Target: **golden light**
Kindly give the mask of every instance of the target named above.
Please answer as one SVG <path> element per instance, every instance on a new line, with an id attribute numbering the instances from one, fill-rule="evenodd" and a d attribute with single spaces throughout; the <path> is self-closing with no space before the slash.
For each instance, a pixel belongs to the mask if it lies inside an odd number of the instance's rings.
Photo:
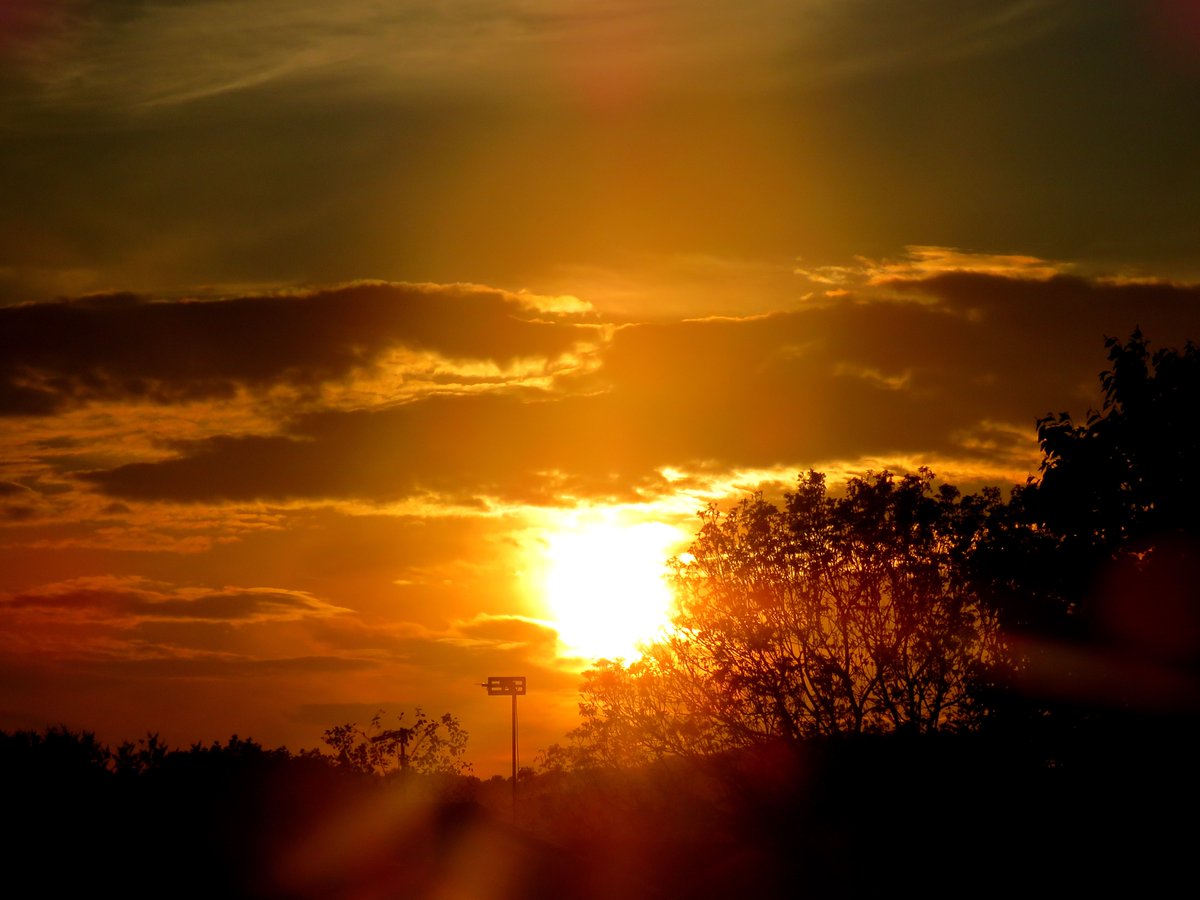
<path id="1" fill-rule="evenodd" d="M 593 521 L 551 533 L 546 539 L 546 564 L 542 587 L 551 623 L 558 631 L 564 655 L 592 658 L 637 658 L 637 644 L 654 639 L 669 622 L 671 595 L 665 578 L 667 561 L 682 536 L 674 527 L 660 523 L 622 524 L 612 521 Z"/>

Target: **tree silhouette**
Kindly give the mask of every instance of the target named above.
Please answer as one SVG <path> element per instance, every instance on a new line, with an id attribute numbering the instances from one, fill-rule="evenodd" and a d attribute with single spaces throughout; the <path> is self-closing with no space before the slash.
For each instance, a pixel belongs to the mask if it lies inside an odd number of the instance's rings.
<path id="1" fill-rule="evenodd" d="M 111 755 L 107 746 L 101 743 L 93 732 L 83 730 L 75 731 L 64 725 L 45 728 L 42 732 L 28 731 L 0 732 L 0 786 L 8 799 L 20 797 L 62 800 L 70 796 L 89 796 L 108 788 L 112 773 L 109 766 Z"/>
<path id="2" fill-rule="evenodd" d="M 990 559 L 987 590 L 1007 630 L 1027 636 L 1021 665 L 1042 680 L 1029 688 L 1049 711 L 1068 718 L 1125 713 L 1195 712 L 1200 707 L 1200 471 L 1195 464 L 1200 455 L 1200 353 L 1190 341 L 1181 349 L 1149 350 L 1149 343 L 1137 329 L 1126 342 L 1107 338 L 1109 368 L 1100 374 L 1103 404 L 1078 425 L 1067 411 L 1038 419 L 1038 435 L 1043 454 L 1040 477 L 1015 492 L 1005 515 L 1008 528 L 988 533 L 989 550 L 976 559 Z"/>
<path id="3" fill-rule="evenodd" d="M 167 745 L 162 741 L 157 733 L 148 733 L 146 737 L 135 742 L 126 741 L 120 744 L 112 756 L 112 764 L 116 773 L 124 777 L 140 775 L 161 769 L 170 751 Z"/>
<path id="4" fill-rule="evenodd" d="M 724 512 L 710 506 L 689 554 L 675 562 L 673 579 L 677 597 L 672 633 L 629 666 L 605 662 L 584 677 L 581 711 L 584 721 L 575 737 L 582 759 L 617 764 L 642 757 L 684 752 L 710 752 L 776 738 L 796 740 L 815 736 L 888 731 L 926 732 L 972 727 L 981 712 L 974 689 L 1002 651 L 995 620 L 975 592 L 964 564 L 995 497 L 963 499 L 951 485 L 934 490 L 932 473 L 896 477 L 887 471 L 849 480 L 844 495 L 830 496 L 821 473 L 808 472 L 780 508 L 757 495 Z"/>
<path id="5" fill-rule="evenodd" d="M 354 722 L 335 726 L 325 731 L 322 740 L 335 752 L 338 765 L 366 774 L 384 775 L 392 772 L 453 775 L 468 774 L 471 765 L 460 759 L 466 749 L 468 735 L 457 719 L 448 712 L 437 718 L 429 718 L 418 706 L 411 722 L 406 724 L 404 712 L 397 717 L 398 728 L 383 729 L 384 710 L 380 710 L 372 718 L 368 729 L 362 729 Z"/>
<path id="6" fill-rule="evenodd" d="M 1189 342 L 1182 351 L 1161 349 L 1151 355 L 1142 333 L 1136 329 L 1126 344 L 1110 338 L 1106 340 L 1111 367 L 1099 376 L 1105 396 L 1101 410 L 1089 412 L 1084 425 L 1077 425 L 1068 412 L 1038 420 L 1038 437 L 1044 455 L 1041 478 L 1026 498 L 1038 524 L 1069 540 L 1083 542 L 1105 556 L 1143 540 L 1177 532 L 1196 533 L 1200 506 L 1200 480 L 1194 464 L 1200 455 L 1200 352 Z"/>

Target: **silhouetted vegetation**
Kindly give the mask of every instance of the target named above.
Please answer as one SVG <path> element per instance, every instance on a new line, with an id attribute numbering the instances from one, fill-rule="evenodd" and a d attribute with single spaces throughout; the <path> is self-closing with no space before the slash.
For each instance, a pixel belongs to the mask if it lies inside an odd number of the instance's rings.
<path id="1" fill-rule="evenodd" d="M 885 471 L 851 479 L 837 497 L 828 494 L 822 474 L 809 472 L 778 506 L 757 495 L 724 512 L 710 506 L 691 551 L 674 565 L 675 632 L 631 663 L 604 661 L 583 676 L 580 726 L 567 746 L 551 748 L 545 760 L 550 768 L 632 765 L 669 755 L 707 754 L 775 739 L 794 741 L 841 734 L 993 729 L 1047 741 L 1082 724 L 1115 723 L 1114 713 L 1192 716 L 1199 708 L 1200 601 L 1197 597 L 1200 478 L 1192 462 L 1200 449 L 1196 419 L 1200 404 L 1200 356 L 1193 346 L 1151 354 L 1137 331 L 1127 343 L 1108 340 L 1110 368 L 1101 375 L 1104 405 L 1078 427 L 1067 412 L 1038 420 L 1042 476 L 1012 490 L 1008 501 L 996 487 L 966 497 L 925 470 L 901 477 Z"/>
<path id="2" fill-rule="evenodd" d="M 0 782 L 10 823 L 18 823 L 6 850 L 9 880 L 36 882 L 54 871 L 57 893 L 104 887 L 136 891 L 149 884 L 173 896 L 267 897 L 320 896 L 306 889 L 303 853 L 350 840 L 335 852 L 347 868 L 346 879 L 362 876 L 350 871 L 380 849 L 416 811 L 477 800 L 483 787 L 477 779 L 436 771 L 411 770 L 402 780 L 347 765 L 325 752 L 264 747 L 256 741 L 233 736 L 226 741 L 171 750 L 155 733 L 111 750 L 91 733 L 59 726 L 39 731 L 0 732 Z M 459 748 L 467 736 L 452 718 Z"/>
<path id="3" fill-rule="evenodd" d="M 1037 420 L 1043 458 L 1040 477 L 1014 490 L 1010 502 L 995 508 L 973 560 L 973 576 L 997 614 L 1014 653 L 1014 663 L 988 699 L 998 727 L 1023 730 L 1057 745 L 1054 754 L 1061 756 L 1072 746 L 1085 758 L 1091 743 L 1135 733 L 1149 740 L 1175 740 L 1190 733 L 1200 705 L 1200 476 L 1194 461 L 1200 457 L 1200 354 L 1190 342 L 1181 350 L 1162 349 L 1152 354 L 1138 331 L 1126 342 L 1107 340 L 1110 368 L 1101 374 L 1103 404 L 1080 424 L 1064 412 Z"/>
<path id="4" fill-rule="evenodd" d="M 603 661 L 583 676 L 580 725 L 567 744 L 544 752 L 538 772 L 522 771 L 518 829 L 509 826 L 509 784 L 465 775 L 466 734 L 452 715 L 336 725 L 323 735 L 328 751 L 269 749 L 245 738 L 172 750 L 155 733 L 111 750 L 85 730 L 0 731 L 0 780 L 15 833 L 8 846 L 11 883 L 43 883 L 53 871 L 56 893 L 104 889 L 286 900 L 324 897 L 669 898 L 1083 893 L 1124 887 L 1145 896 L 1172 889 L 1190 857 L 1190 831 L 1175 824 L 1200 796 L 1194 759 L 1200 703 L 1200 527 L 1200 355 L 1193 346 L 1153 353 L 1137 331 L 1127 342 L 1109 341 L 1102 406 L 1079 424 L 1066 412 L 1039 419 L 1041 475 L 1007 493 L 993 487 L 965 496 L 928 473 L 867 473 L 833 493 L 818 472 L 807 472 L 779 504 L 757 495 L 727 510 L 707 509 L 691 553 L 674 563 L 678 632 L 634 662 Z"/>
<path id="5" fill-rule="evenodd" d="M 934 492 L 932 474 L 925 471 L 899 479 L 887 472 L 850 480 L 843 495 L 829 496 L 822 474 L 809 472 L 779 508 L 756 495 L 724 513 L 711 506 L 687 557 L 674 563 L 675 631 L 630 666 L 605 662 L 585 675 L 577 747 L 593 761 L 619 762 L 671 754 L 709 753 L 778 738 L 794 741 L 813 737 L 896 730 L 923 732 L 971 727 L 983 713 L 974 686 L 1003 653 L 994 617 L 975 591 L 964 564 L 983 518 L 948 485 Z"/>
<path id="6" fill-rule="evenodd" d="M 338 765 L 358 772 L 382 775 L 392 773 L 406 774 L 413 772 L 424 774 L 460 775 L 470 773 L 471 765 L 462 759 L 469 737 L 455 716 L 447 713 L 437 718 L 429 718 L 418 706 L 410 723 L 406 725 L 404 712 L 397 717 L 398 728 L 383 728 L 384 713 L 382 709 L 374 715 L 367 730 L 354 723 L 341 724 L 325 731 L 321 740 L 334 751 Z"/>

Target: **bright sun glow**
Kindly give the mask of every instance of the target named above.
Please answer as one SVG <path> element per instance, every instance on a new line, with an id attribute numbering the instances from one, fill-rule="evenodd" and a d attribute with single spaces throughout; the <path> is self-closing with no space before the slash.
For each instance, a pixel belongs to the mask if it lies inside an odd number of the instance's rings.
<path id="1" fill-rule="evenodd" d="M 637 643 L 655 638 L 668 621 L 671 596 L 664 576 L 671 549 L 682 537 L 676 529 L 661 523 L 622 525 L 609 522 L 597 522 L 559 531 L 547 536 L 546 565 L 543 587 L 549 612 L 566 653 L 589 658 L 637 658 Z"/>

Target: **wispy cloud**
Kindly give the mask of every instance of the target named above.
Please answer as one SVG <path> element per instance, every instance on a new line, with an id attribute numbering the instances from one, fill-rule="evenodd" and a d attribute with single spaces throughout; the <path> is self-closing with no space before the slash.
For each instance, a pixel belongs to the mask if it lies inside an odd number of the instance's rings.
<path id="1" fill-rule="evenodd" d="M 776 82 L 818 82 L 990 52 L 1041 37 L 1060 26 L 1071 5 L 1060 0 L 1015 0 L 1004 4 L 931 0 L 908 4 L 902 21 L 878 13 L 882 2 L 831 3 L 826 0 L 763 0 L 743 5 L 714 0 L 647 4 L 590 0 L 565 5 L 553 0 L 423 0 L 395 5 L 359 0 L 332 5 L 311 0 L 261 0 L 253 4 L 222 0 L 83 5 L 78 12 L 49 30 L 59 37 L 55 54 L 42 54 L 34 73 L 51 102 L 148 110 L 278 85 L 302 86 L 310 102 L 332 94 L 401 95 L 453 91 L 473 93 L 537 89 L 585 98 L 601 90 L 690 89 L 719 70 L 721 88 Z"/>
<path id="2" fill-rule="evenodd" d="M 7 618 L 51 618 L 84 622 L 100 619 L 129 628 L 148 622 L 165 621 L 221 622 L 233 625 L 296 620 L 334 615 L 346 612 L 304 592 L 266 588 L 181 588 L 152 582 L 142 578 L 102 576 L 74 579 L 0 597 L 0 609 Z"/>
<path id="3" fill-rule="evenodd" d="M 1074 264 L 1042 259 L 1031 255 L 978 252 L 949 247 L 913 245 L 906 248 L 903 257 L 877 260 L 860 258 L 852 265 L 806 267 L 797 265 L 794 273 L 813 283 L 843 287 L 884 286 L 923 281 L 934 276 L 950 273 L 963 273 L 1042 281 L 1071 272 Z"/>

